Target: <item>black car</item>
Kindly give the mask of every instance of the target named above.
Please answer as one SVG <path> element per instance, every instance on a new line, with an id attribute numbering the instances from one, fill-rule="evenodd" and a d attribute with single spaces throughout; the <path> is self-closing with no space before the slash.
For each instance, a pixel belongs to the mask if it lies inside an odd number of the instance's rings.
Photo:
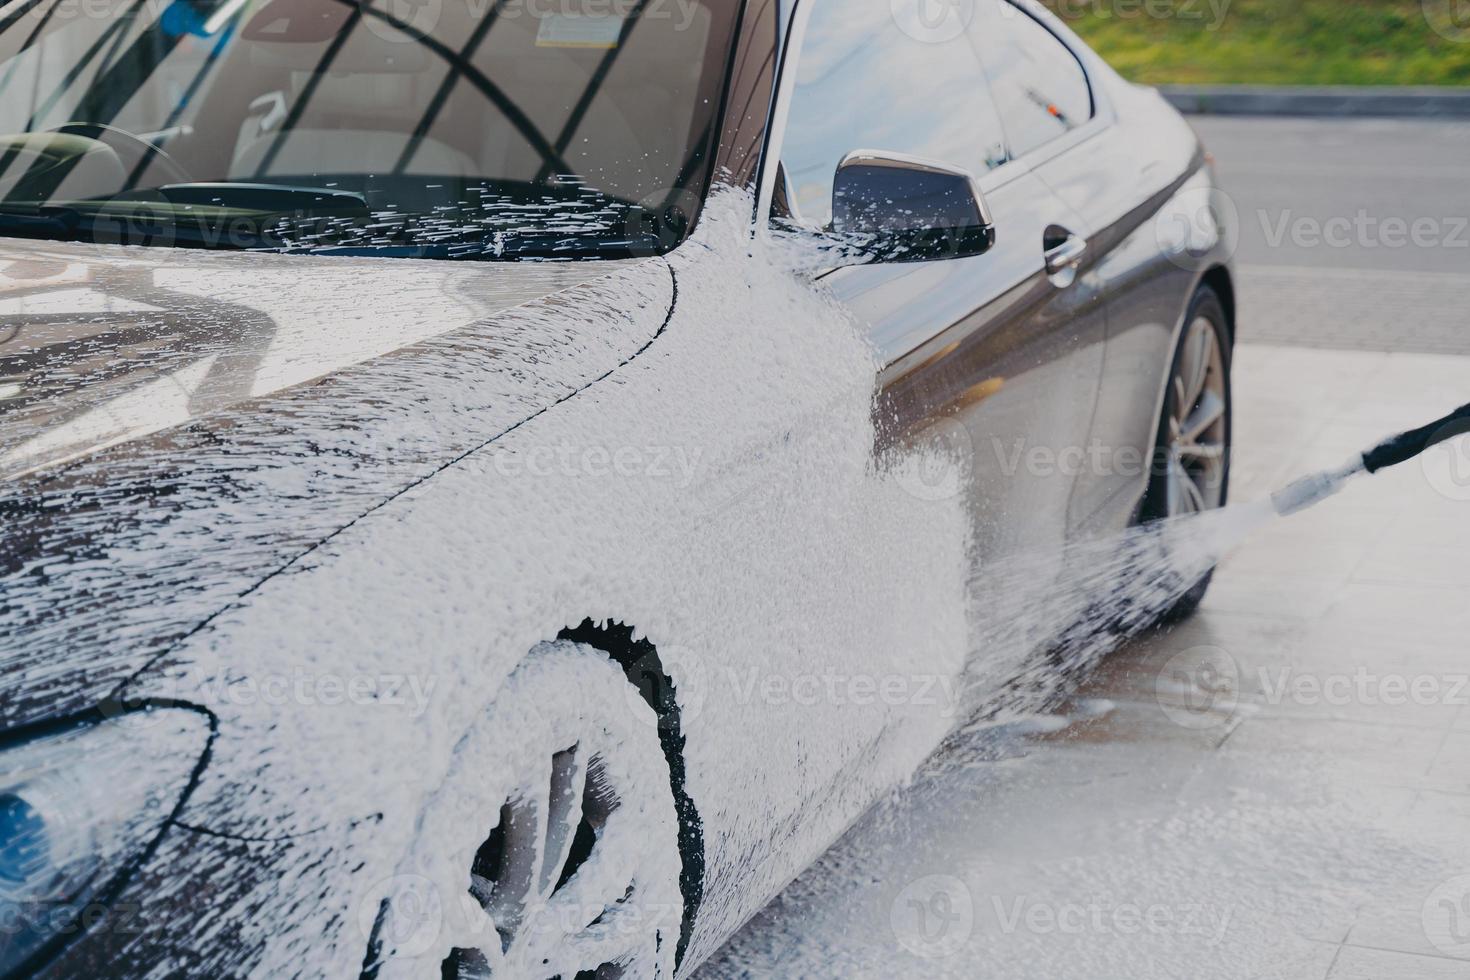
<path id="1" fill-rule="evenodd" d="M 1234 230 L 1196 136 L 1154 91 L 1124 82 L 1053 18 L 1028 0 L 364 0 L 17 0 L 0 7 L 0 444 L 0 969 L 7 976 L 686 976 L 962 719 L 977 656 L 999 677 L 1026 651 L 972 650 L 974 567 L 1222 504 L 1226 495 L 1235 301 L 1228 261 Z M 1061 632 L 1047 572 L 1013 603 Z"/>

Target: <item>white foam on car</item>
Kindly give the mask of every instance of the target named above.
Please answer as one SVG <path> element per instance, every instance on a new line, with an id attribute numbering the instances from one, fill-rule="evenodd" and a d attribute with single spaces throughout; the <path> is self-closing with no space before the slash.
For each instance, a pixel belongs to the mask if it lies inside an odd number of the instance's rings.
<path id="1" fill-rule="evenodd" d="M 347 529 L 191 638 L 156 685 L 181 697 L 211 701 L 223 717 L 213 759 L 183 818 L 216 831 L 291 840 L 300 881 L 266 915 L 247 918 L 239 942 L 268 974 L 345 975 L 362 963 L 361 911 L 375 908 L 387 878 L 421 873 L 445 902 L 456 901 L 468 887 L 468 868 L 447 859 L 406 866 L 412 855 L 435 853 L 425 820 L 485 838 L 497 818 L 475 794 L 444 795 L 458 775 L 458 750 L 489 715 L 506 675 L 539 643 L 588 617 L 630 622 L 655 642 L 680 694 L 690 796 L 701 812 L 707 861 L 700 925 L 688 953 L 696 961 L 814 857 L 875 798 L 910 774 L 954 722 L 949 706 L 913 697 L 891 702 L 864 687 L 812 698 L 771 695 L 769 681 L 845 678 L 956 679 L 965 658 L 966 519 L 958 500 L 922 501 L 873 461 L 873 354 L 848 315 L 749 240 L 750 200 L 733 195 L 712 200 L 696 240 L 674 255 L 680 300 L 664 335 L 624 367 Z M 318 677 L 416 676 L 427 700 L 396 704 L 220 703 L 212 679 L 226 675 L 235 687 L 302 672 Z M 662 449 L 690 465 L 660 473 L 610 465 L 626 449 Z M 402 969 L 433 977 L 457 938 L 448 930 Z M 547 711 L 596 709 L 574 682 Z M 245 911 L 218 909 L 221 922 Z"/>
<path id="2" fill-rule="evenodd" d="M 507 681 L 492 711 L 460 741 L 447 779 L 423 807 L 414 848 L 400 862 L 400 874 L 384 882 L 381 897 L 389 903 L 381 924 L 370 901 L 359 908 L 359 928 L 376 933 L 385 959 L 377 975 L 385 979 L 423 974 L 422 953 L 442 955 L 444 942 L 480 953 L 480 966 L 495 976 L 573 976 L 614 960 L 635 977 L 671 977 L 683 913 L 679 884 L 678 828 L 668 766 L 659 748 L 657 721 L 650 708 L 624 696 L 627 681 L 620 667 L 598 651 L 564 642 L 538 647 Z M 490 901 L 520 902 L 514 913 L 486 914 L 468 889 L 445 893 L 434 882 L 463 881 L 500 810 L 493 801 L 525 800 L 515 820 L 574 827 L 582 814 L 581 801 L 568 802 L 570 823 L 555 817 L 556 800 L 548 799 L 555 752 L 572 752 L 588 793 L 603 792 L 616 803 L 600 816 L 596 849 L 561 888 L 554 887 L 572 843 L 570 835 L 557 841 L 562 854 L 547 854 L 548 833 L 539 825 L 534 851 L 502 855 L 503 887 L 526 883 L 504 899 L 491 888 Z M 567 686 L 575 686 L 583 698 L 565 698 Z"/>
<path id="3" fill-rule="evenodd" d="M 211 760 L 180 818 L 185 824 L 270 848 L 269 872 L 243 895 L 222 893 L 190 947 L 221 970 L 239 956 L 261 975 L 344 976 L 356 973 L 387 881 L 417 875 L 442 904 L 461 902 L 470 884 L 463 850 L 495 826 L 493 774 L 478 795 L 461 753 L 490 724 L 504 682 L 536 646 L 586 619 L 628 622 L 653 641 L 679 692 L 689 793 L 702 818 L 707 875 L 688 962 L 697 962 L 832 842 L 875 799 L 905 781 L 955 727 L 982 718 L 1017 717 L 1051 703 L 1068 674 L 1097 658 L 1093 635 L 1139 626 L 1148 610 L 1165 608 L 1236 533 L 1241 512 L 1076 546 L 1067 553 L 1004 559 L 972 569 L 962 498 L 909 493 L 923 457 L 874 462 L 873 353 L 849 315 L 793 268 L 811 264 L 749 238 L 750 199 L 722 192 L 710 202 L 694 240 L 671 256 L 680 296 L 663 336 L 619 368 L 346 527 L 191 635 L 129 693 L 202 702 L 220 717 Z M 161 557 L 217 547 L 209 516 L 234 508 L 249 516 L 252 501 L 210 498 L 202 517 L 150 527 L 136 554 L 118 547 L 107 561 L 149 567 Z M 393 405 L 432 391 L 430 402 L 465 412 L 491 395 L 468 390 L 438 361 L 405 361 L 365 404 Z M 328 459 L 362 442 L 351 425 L 260 426 L 281 460 Z M 321 508 L 297 465 L 264 466 L 250 476 L 282 510 L 272 520 L 304 519 Z M 528 351 L 573 333 L 565 311 L 552 304 L 519 315 Z M 466 937 L 447 927 L 389 972 L 438 977 L 441 960 Z M 594 718 L 609 707 L 572 675 L 548 711 Z M 1066 636 L 1061 668 L 1032 659 L 1070 609 L 1084 625 Z M 402 420 L 404 443 L 434 432 L 434 420 L 417 411 Z M 649 838 L 635 864 L 667 863 L 667 841 Z M 53 590 L 45 600 L 61 610 L 90 598 Z M 173 493 L 211 495 L 208 481 L 177 481 Z M 647 708 L 634 695 L 615 709 L 646 721 Z M 399 679 L 390 696 L 380 683 L 354 699 L 354 683 Z M 562 381 L 537 379 L 556 400 L 570 394 Z M 428 827 L 455 828 L 442 850 Z"/>

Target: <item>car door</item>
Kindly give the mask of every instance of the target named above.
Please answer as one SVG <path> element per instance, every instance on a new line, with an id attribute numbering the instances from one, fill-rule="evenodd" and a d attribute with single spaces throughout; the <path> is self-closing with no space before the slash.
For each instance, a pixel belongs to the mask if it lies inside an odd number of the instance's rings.
<path id="1" fill-rule="evenodd" d="M 1092 233 L 1088 241 L 1091 274 L 1106 300 L 1109 337 L 1093 423 L 1088 464 L 1074 487 L 1068 522 L 1078 531 L 1120 530 L 1132 520 L 1147 480 L 1163 380 L 1172 358 L 1175 328 L 1194 286 L 1195 265 L 1166 247 L 1185 221 L 1185 232 L 1211 202 L 1206 190 L 1178 190 L 1198 148 L 1189 127 L 1152 92 L 1127 86 L 1117 93 L 1089 83 L 1089 66 L 1101 76 L 1112 74 L 1067 29 L 1045 13 L 1029 14 L 1017 0 L 976 0 L 974 19 L 987 40 L 984 50 L 987 74 L 1010 139 L 1010 147 L 1053 192 L 1081 215 Z M 1094 92 L 1093 121 L 1078 125 L 1089 86 Z"/>
<path id="2" fill-rule="evenodd" d="M 856 149 L 896 152 L 967 169 L 975 176 L 995 222 L 996 245 L 984 255 L 954 260 L 841 268 L 822 280 L 866 328 L 882 364 L 876 413 L 882 444 L 938 444 L 953 463 L 909 484 L 922 497 L 963 493 L 974 516 L 976 555 L 983 559 L 1018 551 L 1057 552 L 1066 538 L 1066 514 L 1077 475 L 1083 468 L 1105 345 L 1106 318 L 1081 247 L 1090 233 L 1085 222 L 1010 148 L 1006 129 L 989 89 L 982 59 L 981 19 L 937 27 L 924 0 L 808 0 L 798 11 L 782 85 L 785 126 L 778 129 L 781 187 L 776 199 L 790 221 L 815 230 L 828 224 L 834 169 L 845 155 Z"/>

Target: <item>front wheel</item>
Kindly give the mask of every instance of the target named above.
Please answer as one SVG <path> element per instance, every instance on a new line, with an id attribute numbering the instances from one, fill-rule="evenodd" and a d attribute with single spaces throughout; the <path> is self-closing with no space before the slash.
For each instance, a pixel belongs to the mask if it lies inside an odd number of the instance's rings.
<path id="1" fill-rule="evenodd" d="M 1172 363 L 1155 445 L 1148 487 L 1140 509 L 1139 523 L 1145 524 L 1223 508 L 1227 501 L 1230 466 L 1229 450 L 1232 435 L 1231 340 L 1229 323 L 1218 295 L 1209 286 L 1201 286 L 1192 299 Z M 1179 621 L 1197 610 L 1213 577 L 1212 569 L 1184 593 L 1162 618 L 1165 622 Z"/>
<path id="2" fill-rule="evenodd" d="M 599 980 L 672 977 L 684 910 L 679 884 L 678 822 L 668 766 L 660 745 L 657 719 L 617 665 L 601 652 L 566 640 L 540 645 L 506 681 L 482 726 L 459 745 L 453 774 L 426 812 L 407 879 L 431 882 L 436 896 L 445 895 L 433 942 L 416 943 L 422 919 L 395 925 L 391 897 L 376 975 L 517 980 Z"/>

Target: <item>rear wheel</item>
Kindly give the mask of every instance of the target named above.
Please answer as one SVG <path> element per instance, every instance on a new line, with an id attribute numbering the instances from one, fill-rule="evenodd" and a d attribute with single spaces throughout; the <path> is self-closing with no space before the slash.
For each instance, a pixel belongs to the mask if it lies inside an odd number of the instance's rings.
<path id="1" fill-rule="evenodd" d="M 1212 288 L 1203 285 L 1193 297 L 1172 364 L 1154 451 L 1149 485 L 1140 509 L 1139 522 L 1144 524 L 1218 509 L 1226 505 L 1228 494 L 1232 417 L 1230 328 L 1222 303 Z M 1167 622 L 1182 619 L 1193 613 L 1203 599 L 1213 575 L 1212 570 L 1190 587 L 1162 619 Z"/>
<path id="2" fill-rule="evenodd" d="M 510 677 L 492 707 L 487 724 L 458 749 L 455 775 L 434 803 L 421 830 L 419 868 L 429 868 L 440 893 L 453 881 L 470 894 L 444 903 L 445 944 L 449 947 L 438 972 L 445 978 L 598 980 L 671 977 L 683 918 L 677 820 L 668 766 L 660 746 L 656 716 L 632 689 L 622 669 L 601 652 L 566 640 L 540 645 Z M 383 976 L 397 975 L 392 951 L 385 949 Z"/>

